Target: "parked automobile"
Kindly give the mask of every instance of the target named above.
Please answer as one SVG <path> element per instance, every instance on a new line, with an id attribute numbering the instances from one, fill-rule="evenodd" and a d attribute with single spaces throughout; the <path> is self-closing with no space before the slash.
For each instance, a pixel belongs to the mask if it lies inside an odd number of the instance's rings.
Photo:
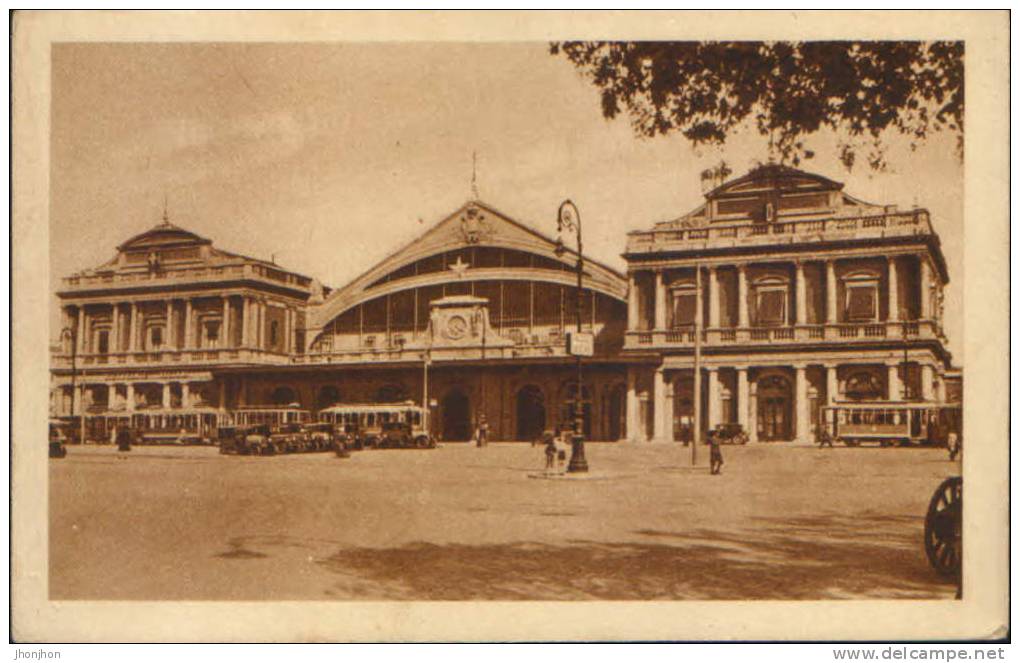
<path id="1" fill-rule="evenodd" d="M 246 427 L 230 425 L 222 425 L 218 427 L 216 440 L 221 454 L 236 454 L 245 455 L 249 453 L 245 440 L 246 431 Z"/>
<path id="2" fill-rule="evenodd" d="M 249 455 L 272 455 L 277 452 L 277 448 L 273 443 L 271 439 L 271 432 L 269 424 L 258 424 L 249 426 L 244 430 L 243 437 L 243 446 Z"/>
<path id="3" fill-rule="evenodd" d="M 302 431 L 310 447 L 309 451 L 325 451 L 333 449 L 336 437 L 336 432 L 333 424 L 326 423 L 311 423 L 302 425 Z"/>
<path id="4" fill-rule="evenodd" d="M 406 421 L 393 421 L 382 424 L 377 440 L 377 448 L 388 449 L 432 448 L 436 446 L 435 441 L 427 435 L 420 432 L 415 431 L 411 423 Z"/>
<path id="5" fill-rule="evenodd" d="M 749 439 L 748 435 L 744 430 L 741 424 L 737 423 L 723 423 L 716 426 L 715 430 L 716 436 L 720 444 L 727 444 L 746 445 Z"/>
<path id="6" fill-rule="evenodd" d="M 275 453 L 299 453 L 307 451 L 310 447 L 307 437 L 302 429 L 302 425 L 298 423 L 285 423 L 272 428 L 270 434 L 270 441 L 275 449 Z"/>

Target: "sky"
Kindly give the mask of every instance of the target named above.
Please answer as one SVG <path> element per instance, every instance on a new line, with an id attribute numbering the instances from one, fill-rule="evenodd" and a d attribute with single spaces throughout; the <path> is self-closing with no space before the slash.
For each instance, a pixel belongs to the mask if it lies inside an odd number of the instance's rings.
<path id="1" fill-rule="evenodd" d="M 602 118 L 597 90 L 563 57 L 550 55 L 546 43 L 526 43 L 56 44 L 52 52 L 50 267 L 53 280 L 104 263 L 115 255 L 117 244 L 160 223 L 165 198 L 171 222 L 211 239 L 219 248 L 267 259 L 337 288 L 454 211 L 470 198 L 474 154 L 479 198 L 515 219 L 553 235 L 558 204 L 570 197 L 581 211 L 586 253 L 622 271 L 626 234 L 681 215 L 701 204 L 700 172 L 724 159 L 738 176 L 768 157 L 765 140 L 752 131 L 739 132 L 722 147 L 695 148 L 681 136 L 638 138 L 623 115 L 611 121 Z M 913 152 L 902 139 L 888 140 L 888 170 L 876 174 L 862 163 L 848 172 L 836 158 L 837 135 L 819 134 L 806 141 L 817 155 L 800 167 L 846 183 L 845 191 L 868 202 L 929 208 L 946 256 L 951 280 L 946 292 L 946 331 L 956 364 L 963 359 L 963 167 L 951 135 L 936 135 Z M 51 326 L 57 328 L 58 302 L 52 297 Z"/>

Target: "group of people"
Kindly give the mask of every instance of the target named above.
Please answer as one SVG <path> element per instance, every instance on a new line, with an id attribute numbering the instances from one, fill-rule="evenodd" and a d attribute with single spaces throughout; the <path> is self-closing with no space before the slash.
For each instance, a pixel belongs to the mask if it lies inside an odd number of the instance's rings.
<path id="1" fill-rule="evenodd" d="M 557 469 L 561 469 L 566 459 L 566 446 L 573 434 L 573 428 L 565 425 L 558 425 L 555 429 L 543 431 L 542 442 L 544 444 L 545 462 L 545 470 Z"/>

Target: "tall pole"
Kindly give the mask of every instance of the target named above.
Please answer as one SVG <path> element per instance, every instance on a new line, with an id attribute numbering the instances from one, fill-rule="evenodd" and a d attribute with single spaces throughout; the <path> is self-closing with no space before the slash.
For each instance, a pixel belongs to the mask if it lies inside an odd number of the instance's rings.
<path id="1" fill-rule="evenodd" d="M 423 355 L 423 394 L 422 398 L 423 416 L 423 427 L 426 435 L 431 435 L 429 418 L 428 381 L 428 368 L 430 361 L 430 354 L 427 349 Z"/>
<path id="2" fill-rule="evenodd" d="M 77 337 L 75 329 L 71 328 L 64 328 L 61 333 L 62 340 L 66 334 L 70 338 L 71 346 L 71 393 L 70 414 L 72 422 L 75 412 L 76 378 L 76 359 Z M 78 442 L 83 443 L 85 439 L 81 438 Z"/>
<path id="3" fill-rule="evenodd" d="M 701 441 L 701 335 L 703 310 L 702 297 L 701 272 L 700 264 L 695 264 L 696 276 L 696 300 L 694 332 L 695 336 L 694 353 L 693 400 L 693 425 L 694 429 L 691 453 L 691 465 L 697 465 L 697 448 Z"/>
<path id="4" fill-rule="evenodd" d="M 582 329 L 583 270 L 584 264 L 580 213 L 572 201 L 566 200 L 560 206 L 558 213 L 558 229 L 561 233 L 564 229 L 576 231 L 577 252 L 576 271 L 577 278 L 575 307 L 577 336 L 581 337 Z M 574 426 L 571 447 L 571 458 L 566 470 L 571 473 L 587 472 L 589 468 L 585 455 L 584 442 L 583 379 L 582 356 L 575 351 L 577 381 L 574 405 L 575 409 Z"/>

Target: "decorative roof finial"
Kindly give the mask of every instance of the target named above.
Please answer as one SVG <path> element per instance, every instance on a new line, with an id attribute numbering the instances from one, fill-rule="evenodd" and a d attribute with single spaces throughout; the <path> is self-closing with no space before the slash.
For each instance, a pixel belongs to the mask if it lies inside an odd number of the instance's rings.
<path id="1" fill-rule="evenodd" d="M 477 152 L 473 150 L 472 161 L 472 172 L 471 185 L 472 199 L 477 201 L 479 198 L 477 183 Z"/>
<path id="2" fill-rule="evenodd" d="M 169 225 L 168 208 L 167 195 L 168 194 L 164 193 L 164 201 L 163 212 L 162 217 L 163 225 Z"/>

